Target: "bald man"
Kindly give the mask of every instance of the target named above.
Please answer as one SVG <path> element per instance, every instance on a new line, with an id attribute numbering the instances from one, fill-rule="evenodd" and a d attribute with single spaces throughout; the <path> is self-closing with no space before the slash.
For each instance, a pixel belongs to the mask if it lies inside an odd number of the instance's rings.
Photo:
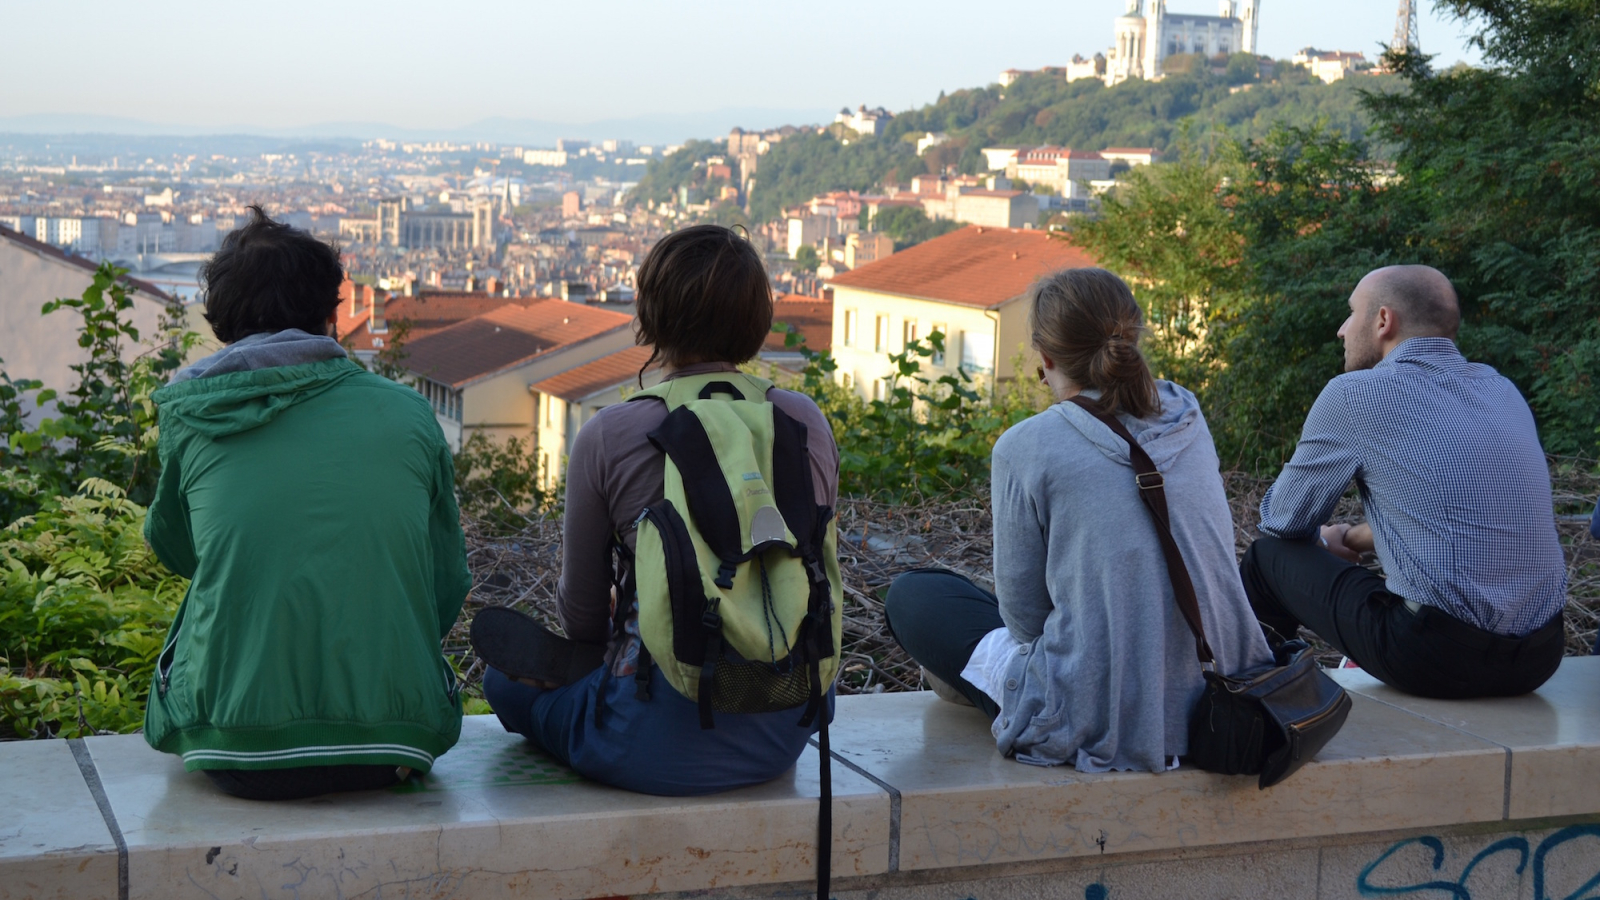
<path id="1" fill-rule="evenodd" d="M 1530 409 L 1513 384 L 1488 366 L 1466 361 L 1454 343 L 1460 317 L 1457 296 L 1447 276 L 1427 266 L 1394 266 L 1368 273 L 1349 297 L 1350 314 L 1337 333 L 1344 343 L 1346 373 L 1331 380 L 1313 405 L 1294 455 L 1261 502 L 1261 537 L 1248 550 L 1240 566 L 1247 593 L 1270 638 L 1293 637 L 1303 624 L 1383 682 L 1414 695 L 1443 698 L 1519 695 L 1536 689 L 1555 671 L 1563 654 L 1566 568 L 1555 526 L 1549 473 Z M 1354 527 L 1325 524 L 1353 479 L 1368 522 Z M 1360 553 L 1375 552 L 1387 579 L 1357 564 Z"/>

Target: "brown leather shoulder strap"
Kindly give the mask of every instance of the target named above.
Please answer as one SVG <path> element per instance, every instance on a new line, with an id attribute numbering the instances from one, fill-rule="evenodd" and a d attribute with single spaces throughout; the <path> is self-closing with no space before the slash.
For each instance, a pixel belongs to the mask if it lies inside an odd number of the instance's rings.
<path id="1" fill-rule="evenodd" d="M 1201 663 L 1214 663 L 1214 656 L 1205 635 L 1197 597 L 1189 572 L 1171 531 L 1169 511 L 1164 489 L 1164 479 L 1150 457 L 1116 417 L 1106 412 L 1094 401 L 1080 394 L 1068 399 L 1104 424 L 1127 443 L 1140 497 L 1151 513 L 1166 562 L 1177 605 L 1195 638 L 1197 656 Z"/>

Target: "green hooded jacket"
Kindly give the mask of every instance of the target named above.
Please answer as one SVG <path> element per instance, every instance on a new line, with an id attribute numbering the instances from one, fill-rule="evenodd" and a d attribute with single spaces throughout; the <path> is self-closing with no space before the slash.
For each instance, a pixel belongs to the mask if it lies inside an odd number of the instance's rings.
<path id="1" fill-rule="evenodd" d="M 462 714 L 457 679 L 439 647 L 461 608 L 471 583 L 454 494 L 452 456 L 427 401 L 414 391 L 379 377 L 342 358 L 232 372 L 175 383 L 157 391 L 161 479 L 145 525 L 145 537 L 166 567 L 192 580 L 161 654 L 146 714 L 145 739 L 159 751 L 181 754 L 187 770 L 382 764 L 425 770 L 458 739 Z"/>

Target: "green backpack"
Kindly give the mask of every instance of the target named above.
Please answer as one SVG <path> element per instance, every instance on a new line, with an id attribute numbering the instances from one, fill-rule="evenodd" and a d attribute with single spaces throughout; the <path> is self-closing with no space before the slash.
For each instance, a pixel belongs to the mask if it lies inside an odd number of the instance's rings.
<path id="1" fill-rule="evenodd" d="M 675 689 L 698 704 L 702 728 L 714 727 L 714 712 L 751 713 L 806 707 L 799 724 L 810 725 L 838 671 L 841 651 L 842 595 L 833 510 L 816 504 L 806 428 L 765 399 L 772 382 L 739 373 L 723 372 L 671 379 L 629 398 L 663 400 L 669 415 L 648 437 L 666 455 L 663 499 L 646 508 L 637 521 L 637 541 L 621 596 L 636 595 L 642 649 L 639 665 L 643 685 L 652 659 Z"/>

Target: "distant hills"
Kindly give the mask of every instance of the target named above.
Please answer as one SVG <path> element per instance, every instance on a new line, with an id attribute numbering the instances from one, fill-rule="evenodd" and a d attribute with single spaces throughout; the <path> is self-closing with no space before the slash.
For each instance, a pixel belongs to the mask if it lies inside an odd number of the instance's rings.
<path id="1" fill-rule="evenodd" d="M 41 114 L 0 117 L 0 135 L 105 135 L 184 138 L 219 136 L 257 137 L 284 140 L 331 140 L 362 141 L 380 138 L 401 141 L 478 141 L 552 147 L 558 138 L 599 139 L 616 138 L 647 144 L 681 143 L 691 138 L 725 133 L 733 127 L 766 128 L 792 123 L 832 121 L 832 109 L 777 109 L 732 107 L 701 112 L 656 114 L 582 122 L 554 122 L 525 118 L 491 117 L 454 128 L 406 128 L 385 123 L 353 121 L 325 122 L 290 128 L 265 128 L 242 124 L 219 127 L 206 127 L 111 116 L 59 114 Z"/>

